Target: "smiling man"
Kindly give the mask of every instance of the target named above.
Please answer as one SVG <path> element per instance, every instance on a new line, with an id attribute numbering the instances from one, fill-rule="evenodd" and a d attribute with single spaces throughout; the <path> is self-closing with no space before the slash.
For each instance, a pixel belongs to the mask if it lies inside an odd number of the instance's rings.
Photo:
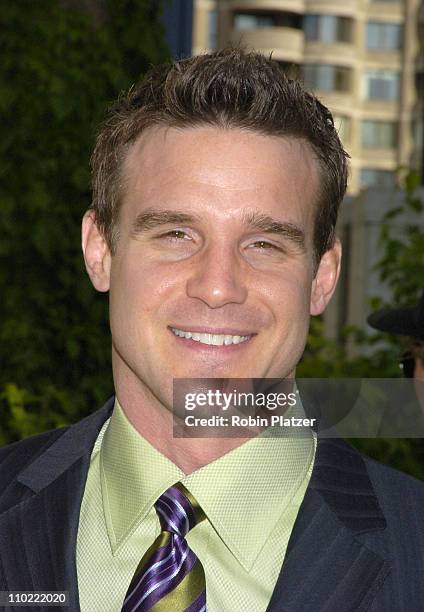
<path id="1" fill-rule="evenodd" d="M 304 349 L 310 316 L 322 312 L 334 289 L 339 269 L 340 247 L 338 241 L 326 252 L 317 267 L 314 246 L 314 223 L 320 171 L 310 146 L 299 138 L 270 136 L 236 127 L 199 125 L 182 129 L 158 125 L 148 128 L 129 146 L 121 171 L 125 189 L 120 210 L 113 254 L 96 220 L 97 210 L 89 211 L 84 218 L 83 241 L 87 268 L 94 285 L 98 290 L 110 290 L 110 315 L 113 344 L 113 370 L 117 397 L 132 425 L 151 443 L 186 472 L 191 472 L 228 451 L 238 439 L 211 438 L 206 446 L 200 439 L 173 439 L 172 420 L 172 379 L 204 377 L 263 378 L 292 376 Z M 190 338 L 175 334 L 177 330 L 191 333 Z"/>
<path id="2" fill-rule="evenodd" d="M 424 501 L 422 483 L 365 458 L 343 441 L 318 439 L 312 430 L 301 436 L 265 437 L 174 437 L 173 384 L 176 379 L 293 379 L 306 342 L 310 316 L 323 313 L 335 289 L 340 270 L 341 248 L 335 234 L 337 211 L 346 190 L 347 162 L 329 111 L 297 82 L 288 80 L 276 63 L 258 54 L 229 49 L 155 68 L 112 108 L 100 131 L 93 156 L 93 205 L 83 218 L 82 242 L 87 271 L 96 290 L 109 291 L 115 397 L 85 420 L 61 431 L 48 432 L 0 451 L 0 477 L 6 491 L 0 495 L 0 588 L 7 591 L 68 590 L 71 610 L 257 612 L 418 610 L 424 598 L 419 573 L 423 571 L 423 532 L 414 513 Z"/>

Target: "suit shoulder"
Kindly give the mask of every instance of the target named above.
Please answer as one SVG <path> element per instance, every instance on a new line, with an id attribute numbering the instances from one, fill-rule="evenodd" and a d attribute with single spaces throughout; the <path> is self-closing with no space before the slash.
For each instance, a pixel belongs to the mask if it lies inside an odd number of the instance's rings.
<path id="1" fill-rule="evenodd" d="M 363 455 L 366 466 L 374 487 L 378 493 L 380 499 L 387 499 L 390 506 L 397 506 L 399 510 L 404 509 L 410 504 L 410 506 L 424 506 L 424 482 L 414 477 L 399 470 L 381 463 L 367 456 Z"/>
<path id="2" fill-rule="evenodd" d="M 331 450 L 339 453 L 339 455 L 333 453 L 332 460 L 336 463 L 344 454 L 343 461 L 350 456 L 356 464 L 358 456 L 364 463 L 370 478 L 375 486 L 389 490 L 394 489 L 409 489 L 423 495 L 424 493 L 424 481 L 372 458 L 368 455 L 354 446 L 346 439 L 339 439 L 325 440 L 326 444 L 329 445 Z"/>
<path id="3" fill-rule="evenodd" d="M 0 449 L 0 483 L 4 484 L 4 480 L 8 480 L 23 469 L 32 461 L 58 439 L 69 426 L 49 430 L 45 432 L 31 436 L 25 439 L 11 443 Z"/>

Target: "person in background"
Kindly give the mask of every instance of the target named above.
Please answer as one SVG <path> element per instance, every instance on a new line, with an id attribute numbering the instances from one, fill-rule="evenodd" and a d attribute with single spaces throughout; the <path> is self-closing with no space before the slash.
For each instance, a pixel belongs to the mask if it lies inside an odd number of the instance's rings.
<path id="1" fill-rule="evenodd" d="M 424 379 L 424 291 L 418 304 L 414 307 L 385 308 L 371 313 L 367 318 L 368 324 L 375 329 L 380 331 L 407 337 L 410 339 L 409 347 L 400 357 L 399 364 L 405 377 L 409 378 Z"/>

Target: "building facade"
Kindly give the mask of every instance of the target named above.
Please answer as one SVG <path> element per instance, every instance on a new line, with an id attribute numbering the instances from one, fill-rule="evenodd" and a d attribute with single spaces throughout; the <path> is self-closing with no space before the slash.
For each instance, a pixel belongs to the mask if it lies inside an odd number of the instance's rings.
<path id="1" fill-rule="evenodd" d="M 402 209 L 402 214 L 390 221 L 392 237 L 404 241 L 406 226 L 415 227 L 424 235 L 424 216 L 420 210 L 415 211 L 405 204 L 407 197 L 405 191 L 374 187 L 363 191 L 355 197 L 347 197 L 341 206 L 337 227 L 337 234 L 341 240 L 343 249 L 343 262 L 341 276 L 335 293 L 324 315 L 325 333 L 327 337 L 340 340 L 343 329 L 350 325 L 373 334 L 366 322 L 366 317 L 371 312 L 370 300 L 377 297 L 387 304 L 392 304 L 392 296 L 387 284 L 382 282 L 376 266 L 384 254 L 380 244 L 381 230 L 385 215 L 389 210 Z M 414 197 L 424 205 L 424 187 L 414 193 Z"/>
<path id="2" fill-rule="evenodd" d="M 350 194 L 356 194 L 363 188 L 371 186 L 391 187 L 394 183 L 396 169 L 403 166 L 419 169 L 423 166 L 423 131 L 424 63 L 423 59 L 424 31 L 424 2 L 419 0 L 297 0 L 194 0 L 192 53 L 197 54 L 235 43 L 271 55 L 280 62 L 291 76 L 302 79 L 331 110 L 344 145 L 351 157 Z"/>

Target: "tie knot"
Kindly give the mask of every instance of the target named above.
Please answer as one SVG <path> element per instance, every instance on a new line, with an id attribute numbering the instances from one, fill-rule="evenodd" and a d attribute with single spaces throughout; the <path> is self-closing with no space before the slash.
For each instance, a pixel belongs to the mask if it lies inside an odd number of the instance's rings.
<path id="1" fill-rule="evenodd" d="M 165 491 L 158 499 L 154 505 L 158 514 L 162 530 L 173 533 L 182 537 L 185 537 L 189 530 L 204 519 L 205 515 L 199 505 L 189 491 L 181 483 L 177 483 Z"/>

